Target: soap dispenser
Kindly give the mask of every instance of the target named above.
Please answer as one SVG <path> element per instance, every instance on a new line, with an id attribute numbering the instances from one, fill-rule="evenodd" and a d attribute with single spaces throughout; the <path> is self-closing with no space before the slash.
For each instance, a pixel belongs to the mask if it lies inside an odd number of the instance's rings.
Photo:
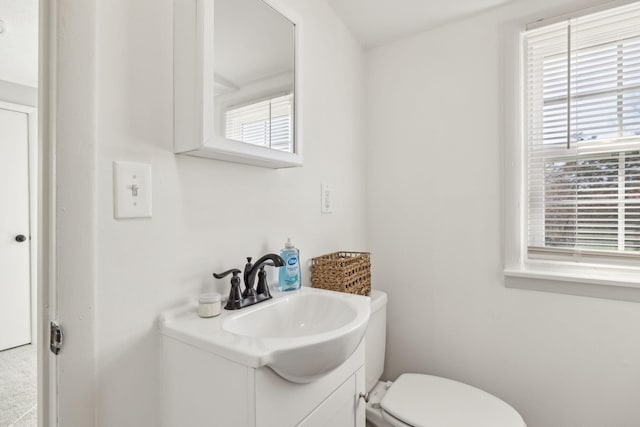
<path id="1" fill-rule="evenodd" d="M 284 247 L 281 251 L 281 256 L 285 262 L 284 266 L 280 267 L 279 276 L 279 291 L 288 291 L 300 289 L 301 285 L 301 279 L 299 255 L 299 250 L 295 248 L 290 238 L 289 237 Z"/>

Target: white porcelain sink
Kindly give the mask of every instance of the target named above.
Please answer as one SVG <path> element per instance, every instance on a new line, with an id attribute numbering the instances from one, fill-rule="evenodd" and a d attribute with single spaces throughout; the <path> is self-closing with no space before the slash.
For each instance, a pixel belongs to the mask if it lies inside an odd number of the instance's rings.
<path id="1" fill-rule="evenodd" d="M 255 310 L 246 312 L 239 311 L 225 320 L 223 328 L 230 332 L 240 335 L 267 338 L 291 338 L 318 335 L 340 329 L 356 319 L 358 313 L 357 308 L 347 300 L 331 295 L 312 293 L 298 293 L 279 298 L 271 305 L 259 307 Z"/>
<path id="2" fill-rule="evenodd" d="M 340 365 L 353 353 L 363 338 L 370 313 L 370 298 L 359 296 L 304 287 L 299 291 L 284 293 L 274 292 L 274 299 L 244 309 L 233 311 L 224 310 L 221 316 L 210 319 L 201 319 L 194 314 L 192 309 L 177 315 L 173 312 L 162 316 L 160 326 L 163 334 L 199 347 L 234 361 L 256 368 L 267 366 L 289 381 L 300 383 L 311 382 Z"/>

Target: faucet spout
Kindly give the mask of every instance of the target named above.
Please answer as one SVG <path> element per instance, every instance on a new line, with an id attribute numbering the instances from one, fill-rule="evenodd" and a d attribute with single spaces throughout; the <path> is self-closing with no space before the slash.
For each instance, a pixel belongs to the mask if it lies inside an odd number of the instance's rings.
<path id="1" fill-rule="evenodd" d="M 244 275 L 245 287 L 249 289 L 253 289 L 255 278 L 257 273 L 263 265 L 271 265 L 276 267 L 280 267 L 285 265 L 284 259 L 279 255 L 271 253 L 272 254 L 267 254 L 258 259 L 255 263 L 251 264 L 251 258 L 249 258 L 244 270 Z"/>

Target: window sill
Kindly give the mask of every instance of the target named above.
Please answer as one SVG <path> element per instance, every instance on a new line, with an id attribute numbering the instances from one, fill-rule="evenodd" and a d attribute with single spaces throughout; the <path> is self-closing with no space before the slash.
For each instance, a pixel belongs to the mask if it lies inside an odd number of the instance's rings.
<path id="1" fill-rule="evenodd" d="M 525 265 L 504 269 L 505 286 L 512 288 L 532 290 L 618 300 L 640 302 L 640 268 L 634 267 L 616 267 L 591 264 L 582 264 L 541 261 L 530 261 Z"/>

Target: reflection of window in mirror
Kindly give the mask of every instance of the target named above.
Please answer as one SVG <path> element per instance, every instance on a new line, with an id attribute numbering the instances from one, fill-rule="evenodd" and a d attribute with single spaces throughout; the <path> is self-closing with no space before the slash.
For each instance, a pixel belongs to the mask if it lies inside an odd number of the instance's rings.
<path id="1" fill-rule="evenodd" d="M 226 109 L 224 117 L 225 123 L 225 134 L 226 138 L 255 145 L 287 152 L 293 152 L 293 93 L 288 93 L 256 102 L 239 106 L 233 106 Z"/>

